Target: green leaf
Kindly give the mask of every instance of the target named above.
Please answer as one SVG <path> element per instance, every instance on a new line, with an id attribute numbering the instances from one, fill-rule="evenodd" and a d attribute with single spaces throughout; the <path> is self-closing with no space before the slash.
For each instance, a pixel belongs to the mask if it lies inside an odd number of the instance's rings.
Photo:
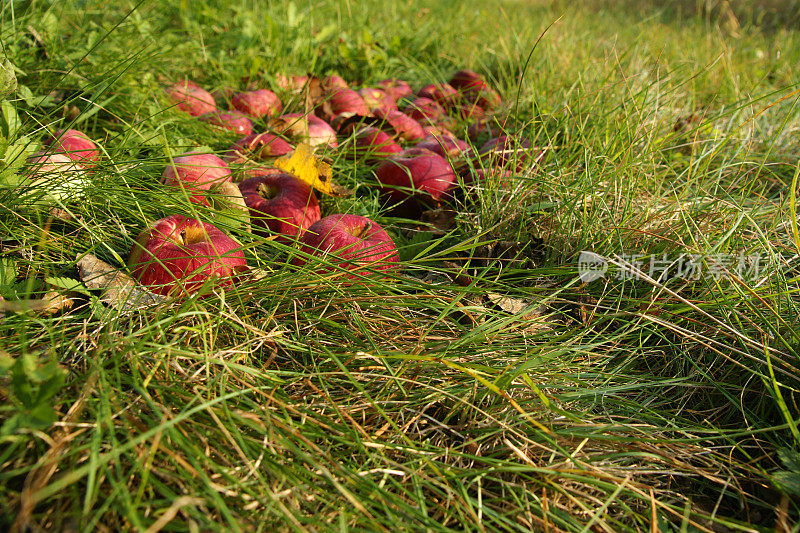
<path id="1" fill-rule="evenodd" d="M 21 121 L 15 107 L 7 100 L 0 101 L 0 110 L 2 113 L 3 122 L 2 123 L 2 135 L 8 139 L 14 139 L 21 126 Z"/>
<path id="2" fill-rule="evenodd" d="M 778 488 L 790 495 L 800 496 L 800 473 L 784 471 L 779 471 L 773 475 L 773 479 Z"/>
<path id="3" fill-rule="evenodd" d="M 11 257 L 2 257 L 0 260 L 0 287 L 6 287 L 11 286 L 16 282 L 17 270 L 16 262 Z"/>
<path id="4" fill-rule="evenodd" d="M 14 93 L 17 88 L 17 80 L 13 65 L 11 63 L 8 59 L 0 60 L 0 98 L 3 98 Z"/>
<path id="5" fill-rule="evenodd" d="M 81 281 L 66 277 L 45 277 L 45 282 L 58 288 L 68 291 L 75 292 L 88 296 L 91 294 L 85 285 Z"/>

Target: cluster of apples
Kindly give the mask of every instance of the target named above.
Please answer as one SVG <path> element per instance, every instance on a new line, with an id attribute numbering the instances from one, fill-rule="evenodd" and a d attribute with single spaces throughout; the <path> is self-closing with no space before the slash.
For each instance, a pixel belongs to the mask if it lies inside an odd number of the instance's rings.
<path id="1" fill-rule="evenodd" d="M 488 175 L 507 176 L 521 168 L 529 144 L 523 139 L 504 136 L 493 137 L 478 150 L 451 132 L 459 125 L 467 125 L 470 138 L 491 129 L 489 119 L 502 100 L 478 73 L 462 69 L 447 83 L 429 84 L 414 93 L 406 81 L 391 79 L 355 91 L 342 77 L 278 76 L 277 81 L 284 93 L 302 94 L 306 112 L 281 114 L 284 106 L 276 92 L 261 88 L 239 92 L 224 89 L 216 95 L 229 103 L 229 110 L 219 110 L 215 96 L 190 80 L 176 83 L 166 89 L 167 99 L 178 109 L 206 123 L 243 136 L 221 154 L 190 152 L 174 157 L 162 173 L 161 182 L 192 203 L 212 206 L 237 205 L 248 213 L 253 232 L 272 237 L 286 244 L 298 243 L 301 251 L 293 262 L 303 266 L 309 256 L 324 256 L 329 266 L 355 271 L 350 277 L 369 271 L 385 271 L 399 260 L 396 247 L 385 230 L 369 218 L 348 214 L 335 214 L 323 218 L 312 187 L 273 165 L 276 159 L 293 153 L 298 142 L 323 151 L 340 149 L 340 138 L 350 141 L 347 154 L 374 168 L 381 194 L 392 212 L 411 217 L 449 201 L 460 184 L 473 185 Z M 134 277 L 160 295 L 194 293 L 211 277 L 228 284 L 235 273 L 247 268 L 244 253 L 236 240 L 214 225 L 175 214 L 150 224 L 137 238 L 127 263 Z M 101 156 L 98 148 L 83 132 L 59 131 L 46 143 L 47 149 L 32 160 L 38 172 L 47 171 L 49 165 L 68 165 L 89 168 Z M 253 134 L 254 124 L 267 123 L 267 130 Z"/>

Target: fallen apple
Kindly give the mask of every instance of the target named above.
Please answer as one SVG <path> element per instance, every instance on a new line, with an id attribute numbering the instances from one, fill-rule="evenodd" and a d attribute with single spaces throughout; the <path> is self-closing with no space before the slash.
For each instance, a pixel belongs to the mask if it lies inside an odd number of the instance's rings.
<path id="1" fill-rule="evenodd" d="M 214 154 L 191 152 L 173 158 L 171 163 L 165 169 L 162 175 L 162 182 L 167 185 L 184 189 L 188 194 L 191 202 L 203 205 L 209 205 L 206 192 L 218 187 L 222 182 L 232 182 L 232 176 L 228 165 L 220 158 Z"/>
<path id="2" fill-rule="evenodd" d="M 222 159 L 229 164 L 242 164 L 250 162 L 260 162 L 282 156 L 292 151 L 293 147 L 285 140 L 278 136 L 268 132 L 256 134 L 252 134 L 244 137 L 235 143 L 222 155 Z"/>
<path id="3" fill-rule="evenodd" d="M 280 114 L 282 108 L 282 104 L 278 96 L 272 91 L 265 89 L 256 90 L 238 93 L 234 95 L 231 100 L 232 106 L 237 110 L 252 117 L 258 118 Z"/>
<path id="4" fill-rule="evenodd" d="M 375 88 L 371 88 L 363 88 L 358 91 L 359 95 L 361 96 L 370 112 L 374 113 L 379 110 L 385 113 L 385 112 L 399 109 L 397 108 L 396 100 L 384 90 Z"/>
<path id="5" fill-rule="evenodd" d="M 167 88 L 166 92 L 168 100 L 177 106 L 177 108 L 188 113 L 193 116 L 198 116 L 217 110 L 217 106 L 213 96 L 207 91 L 199 86 L 195 83 L 188 80 L 176 83 Z"/>
<path id="6" fill-rule="evenodd" d="M 408 116 L 420 122 L 432 122 L 445 116 L 445 112 L 441 105 L 429 98 L 423 97 L 418 97 L 409 104 L 405 111 Z"/>
<path id="7" fill-rule="evenodd" d="M 320 219 L 321 214 L 318 202 L 310 186 L 289 174 L 279 173 L 249 178 L 238 184 L 249 210 L 255 233 L 268 236 L 276 233 L 278 242 L 290 244 L 310 226 Z"/>
<path id="8" fill-rule="evenodd" d="M 357 160 L 362 160 L 368 164 L 375 164 L 394 154 L 400 153 L 402 149 L 390 136 L 381 130 L 373 127 L 366 127 L 355 134 L 355 156 Z"/>
<path id="9" fill-rule="evenodd" d="M 413 95 L 413 91 L 410 85 L 406 81 L 394 79 L 386 79 L 379 82 L 378 85 L 388 93 L 395 101 Z"/>
<path id="10" fill-rule="evenodd" d="M 418 98 L 427 98 L 433 100 L 446 109 L 454 108 L 460 102 L 461 94 L 454 87 L 447 83 L 435 83 L 423 87 L 416 93 Z"/>
<path id="11" fill-rule="evenodd" d="M 253 127 L 252 123 L 246 115 L 238 111 L 213 111 L 199 116 L 198 119 L 211 125 L 243 135 L 251 135 Z"/>
<path id="12" fill-rule="evenodd" d="M 132 248 L 128 263 L 132 276 L 157 294 L 166 295 L 182 295 L 194 293 L 210 280 L 216 279 L 226 286 L 232 284 L 231 275 L 247 267 L 244 253 L 239 244 L 215 226 L 180 215 L 172 215 L 155 222 L 139 234 Z"/>
<path id="13" fill-rule="evenodd" d="M 289 113 L 275 118 L 270 121 L 270 127 L 278 133 L 287 135 L 297 142 L 307 142 L 311 147 L 326 146 L 331 149 L 335 149 L 339 146 L 335 130 L 325 121 L 313 115 L 307 115 L 299 113 Z"/>
<path id="14" fill-rule="evenodd" d="M 530 144 L 527 139 L 520 137 L 502 135 L 489 140 L 479 149 L 478 156 L 485 167 L 486 166 L 507 167 L 518 172 L 524 168 L 524 164 L 528 156 L 528 152 L 530 148 Z"/>
<path id="15" fill-rule="evenodd" d="M 295 93 L 301 92 L 308 82 L 309 80 L 308 76 L 304 75 L 293 75 L 287 76 L 278 74 L 275 78 L 276 84 L 283 90 Z"/>
<path id="16" fill-rule="evenodd" d="M 349 84 L 341 77 L 337 75 L 331 75 L 322 79 L 320 84 L 323 90 L 327 92 L 334 91 L 341 89 L 349 89 Z"/>
<path id="17" fill-rule="evenodd" d="M 398 137 L 405 141 L 415 141 L 424 137 L 423 127 L 414 119 L 399 110 L 389 110 L 391 111 L 375 110 L 374 116 L 384 121 L 385 126 L 381 126 L 382 129 L 389 130 Z"/>
<path id="18" fill-rule="evenodd" d="M 85 167 L 91 167 L 100 158 L 100 151 L 97 145 L 83 132 L 73 129 L 66 130 L 58 130 L 54 132 L 53 136 L 46 139 L 43 144 L 49 148 L 48 152 L 59 153 L 63 153 L 72 160 L 79 163 Z"/>
<path id="19" fill-rule="evenodd" d="M 400 214 L 417 217 L 423 210 L 437 208 L 448 199 L 457 181 L 456 175 L 448 161 L 439 155 L 423 148 L 409 148 L 397 155 L 388 159 L 376 169 L 376 175 L 380 184 L 381 194 L 389 203 L 392 210 Z"/>
<path id="20" fill-rule="evenodd" d="M 463 97 L 467 101 L 476 104 L 485 110 L 492 110 L 499 106 L 502 102 L 500 95 L 493 89 L 489 86 L 481 75 L 471 70 L 462 70 L 455 73 L 450 81 L 450 85 L 456 89 Z"/>
<path id="21" fill-rule="evenodd" d="M 353 116 L 353 115 L 366 116 L 370 114 L 368 107 L 359 93 L 348 88 L 343 88 L 325 93 L 323 99 L 315 111 L 319 117 L 328 121 L 340 115 Z"/>
<path id="22" fill-rule="evenodd" d="M 351 278 L 364 275 L 372 271 L 388 271 L 400 260 L 397 249 L 389 234 L 378 224 L 368 218 L 351 214 L 336 214 L 325 217 L 310 226 L 300 239 L 300 250 L 306 254 L 321 258 L 330 265 L 320 265 L 319 270 L 330 271 L 338 268 L 358 272 L 347 276 Z M 295 256 L 294 263 L 300 267 L 309 261 L 304 256 Z"/>
<path id="23" fill-rule="evenodd" d="M 445 158 L 454 160 L 467 156 L 471 152 L 471 148 L 463 141 L 452 136 L 448 135 L 429 135 L 416 144 L 414 148 L 424 148 Z"/>
<path id="24" fill-rule="evenodd" d="M 83 198 L 92 183 L 82 167 L 63 153 L 39 152 L 28 158 L 25 169 L 22 173 L 25 179 L 19 192 L 21 196 L 35 204 L 56 205 Z"/>

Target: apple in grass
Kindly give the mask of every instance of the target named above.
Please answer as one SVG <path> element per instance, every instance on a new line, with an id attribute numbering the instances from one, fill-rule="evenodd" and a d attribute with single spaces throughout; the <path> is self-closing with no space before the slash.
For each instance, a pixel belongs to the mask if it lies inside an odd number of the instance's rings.
<path id="1" fill-rule="evenodd" d="M 231 275 L 247 268 L 244 252 L 238 243 L 214 225 L 180 215 L 173 215 L 154 222 L 138 236 L 131 252 L 128 263 L 132 276 L 155 293 L 163 295 L 184 295 L 196 292 L 209 280 L 216 279 L 227 286 L 232 284 Z"/>
<path id="2" fill-rule="evenodd" d="M 300 239 L 301 251 L 309 255 L 321 258 L 337 267 L 356 273 L 350 275 L 351 278 L 363 276 L 371 271 L 386 271 L 396 266 L 399 256 L 396 246 L 386 231 L 378 224 L 366 217 L 350 214 L 334 214 L 321 219 L 309 227 Z M 308 262 L 305 256 L 295 256 L 294 264 L 301 266 Z M 321 271 L 333 270 L 329 265 L 323 265 Z"/>
<path id="3" fill-rule="evenodd" d="M 379 87 L 386 91 L 395 101 L 410 96 L 414 94 L 412 88 L 406 81 L 394 79 L 386 79 L 378 82 Z"/>
<path id="4" fill-rule="evenodd" d="M 194 152 L 189 152 L 173 158 L 172 162 L 165 169 L 162 175 L 162 182 L 166 185 L 177 187 L 186 190 L 191 202 L 209 206 L 209 202 L 205 193 L 225 182 L 232 182 L 231 172 L 227 164 L 220 158 L 214 154 Z"/>
<path id="5" fill-rule="evenodd" d="M 253 128 L 252 123 L 249 118 L 245 114 L 238 111 L 214 111 L 200 115 L 197 119 L 223 129 L 228 130 L 241 135 L 251 135 Z"/>
<path id="6" fill-rule="evenodd" d="M 424 148 L 409 148 L 397 155 L 388 159 L 375 170 L 380 186 L 381 196 L 390 203 L 393 210 L 398 214 L 415 217 L 426 209 L 433 209 L 450 199 L 452 191 L 457 184 L 457 177 L 450 164 L 446 159 Z"/>
<path id="7" fill-rule="evenodd" d="M 435 101 L 426 97 L 418 97 L 409 104 L 405 111 L 408 116 L 420 122 L 424 121 L 429 122 L 433 122 L 446 116 L 443 107 Z"/>
<path id="8" fill-rule="evenodd" d="M 276 84 L 283 90 L 295 93 L 301 92 L 308 82 L 309 80 L 308 76 L 304 75 L 291 75 L 287 76 L 279 74 L 275 78 Z"/>
<path id="9" fill-rule="evenodd" d="M 282 104 L 278 96 L 272 91 L 265 89 L 259 89 L 235 94 L 231 100 L 232 107 L 238 111 L 255 118 L 260 118 L 280 114 L 282 108 Z"/>
<path id="10" fill-rule="evenodd" d="M 294 149 L 287 141 L 280 137 L 269 132 L 247 135 L 236 142 L 223 154 L 222 159 L 229 164 L 242 164 L 250 162 L 258 162 L 272 159 L 280 157 L 289 153 Z"/>
<path id="11" fill-rule="evenodd" d="M 447 83 L 437 83 L 427 85 L 422 88 L 416 93 L 418 97 L 431 99 L 447 109 L 454 108 L 459 102 L 461 98 L 461 94 L 454 87 Z"/>
<path id="12" fill-rule="evenodd" d="M 100 151 L 97 145 L 83 132 L 74 129 L 60 130 L 55 131 L 53 135 L 44 141 L 44 146 L 49 148 L 48 152 L 59 153 L 63 153 L 72 160 L 80 164 L 85 167 L 92 167 L 100 157 Z"/>
<path id="13" fill-rule="evenodd" d="M 370 111 L 361 95 L 357 92 L 348 88 L 343 88 L 325 93 L 323 99 L 316 110 L 316 114 L 320 117 L 329 121 L 335 117 L 342 115 L 351 116 L 355 115 L 362 116 L 368 116 Z"/>
<path id="14" fill-rule="evenodd" d="M 313 115 L 308 115 L 300 113 L 289 113 L 275 118 L 270 121 L 270 127 L 278 133 L 286 135 L 299 142 L 307 142 L 311 147 L 326 146 L 331 149 L 339 148 L 336 133 L 332 127 L 326 122 L 320 118 Z"/>
<path id="15" fill-rule="evenodd" d="M 26 197 L 30 196 L 34 203 L 38 204 L 55 205 L 64 202 L 74 201 L 82 198 L 91 185 L 91 180 L 87 177 L 84 169 L 75 161 L 63 153 L 38 152 L 27 158 L 25 170 L 21 174 L 26 178 L 21 194 Z"/>
<path id="16" fill-rule="evenodd" d="M 381 89 L 367 87 L 359 90 L 358 92 L 364 101 L 368 109 L 373 113 L 378 110 L 381 110 L 385 112 L 398 109 L 395 99 L 385 91 Z"/>
<path id="17" fill-rule="evenodd" d="M 458 159 L 467 156 L 471 152 L 471 148 L 463 141 L 452 136 L 448 135 L 429 135 L 416 144 L 415 147 L 429 150 L 447 159 Z"/>
<path id="18" fill-rule="evenodd" d="M 373 127 L 367 127 L 356 133 L 355 140 L 355 155 L 357 159 L 362 160 L 368 164 L 375 164 L 390 156 L 401 152 L 402 148 L 387 134 L 381 130 Z"/>
<path id="19" fill-rule="evenodd" d="M 397 110 L 391 110 L 387 111 L 381 110 L 374 110 L 374 116 L 384 122 L 380 129 L 392 131 L 396 136 L 405 141 L 413 141 L 421 139 L 425 136 L 422 125 L 418 122 L 401 111 Z"/>
<path id="20" fill-rule="evenodd" d="M 320 219 L 321 213 L 317 199 L 309 185 L 286 173 L 269 173 L 260 176 L 248 178 L 239 184 L 245 202 L 250 211 L 250 216 L 255 233 L 267 236 L 277 234 L 277 240 L 285 244 L 290 244 L 310 226 Z"/>
<path id="21" fill-rule="evenodd" d="M 168 100 L 174 104 L 179 110 L 187 112 L 193 116 L 199 116 L 217 110 L 217 106 L 215 101 L 213 95 L 193 82 L 187 80 L 185 81 L 176 83 L 167 88 L 166 92 Z"/>
<path id="22" fill-rule="evenodd" d="M 456 72 L 450 81 L 450 85 L 456 89 L 461 94 L 465 100 L 475 104 L 486 110 L 491 110 L 497 108 L 502 102 L 500 95 L 493 89 L 489 86 L 481 75 L 473 71 L 467 69 Z"/>

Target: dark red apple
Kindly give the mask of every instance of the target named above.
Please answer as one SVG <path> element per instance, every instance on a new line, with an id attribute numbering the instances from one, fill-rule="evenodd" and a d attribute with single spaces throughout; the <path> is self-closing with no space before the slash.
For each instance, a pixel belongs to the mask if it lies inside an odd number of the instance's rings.
<path id="1" fill-rule="evenodd" d="M 246 115 L 238 111 L 213 111 L 215 112 L 206 113 L 198 117 L 199 120 L 241 135 L 250 135 L 252 132 L 252 123 Z"/>
<path id="2" fill-rule="evenodd" d="M 396 103 L 395 99 L 390 96 L 387 92 L 381 89 L 373 88 L 361 88 L 358 92 L 364 101 L 368 109 L 373 113 L 379 110 L 386 112 L 398 109 Z"/>
<path id="3" fill-rule="evenodd" d="M 244 252 L 239 244 L 215 226 L 180 215 L 172 215 L 153 223 L 138 236 L 132 249 L 128 263 L 132 276 L 152 291 L 162 295 L 183 295 L 195 292 L 208 280 L 218 278 L 223 284 L 231 285 L 231 274 L 247 268 Z"/>
<path id="4" fill-rule="evenodd" d="M 438 136 L 432 135 L 425 138 L 414 146 L 417 148 L 421 148 L 429 150 L 447 159 L 457 159 L 469 155 L 471 148 L 463 141 L 449 135 L 442 135 Z"/>
<path id="5" fill-rule="evenodd" d="M 258 118 L 280 114 L 282 108 L 282 104 L 278 96 L 272 91 L 265 89 L 256 90 L 238 93 L 233 96 L 231 100 L 232 106 L 237 110 L 247 115 Z"/>
<path id="6" fill-rule="evenodd" d="M 399 110 L 389 110 L 391 111 L 375 110 L 374 116 L 382 120 L 388 125 L 387 129 L 391 129 L 399 138 L 405 141 L 412 141 L 420 139 L 424 137 L 423 127 L 415 120 Z"/>
<path id="7" fill-rule="evenodd" d="M 445 112 L 441 105 L 429 98 L 419 97 L 412 102 L 408 106 L 405 111 L 408 116 L 418 121 L 434 121 L 445 116 Z"/>
<path id="8" fill-rule="evenodd" d="M 264 132 L 257 134 L 253 134 L 246 136 L 235 143 L 223 154 L 222 158 L 229 164 L 241 164 L 253 161 L 261 161 L 279 157 L 291 152 L 294 148 L 285 140 L 271 133 Z"/>
<path id="9" fill-rule="evenodd" d="M 54 132 L 53 136 L 44 141 L 44 145 L 50 148 L 47 152 L 59 153 L 63 153 L 72 160 L 81 164 L 86 167 L 92 167 L 96 161 L 100 158 L 100 151 L 97 145 L 83 132 L 73 129 L 66 130 L 58 130 Z"/>
<path id="10" fill-rule="evenodd" d="M 298 113 L 290 113 L 275 118 L 270 121 L 270 125 L 276 132 L 287 135 L 299 142 L 306 142 L 313 147 L 324 146 L 333 149 L 338 148 L 338 142 L 335 131 L 327 122 L 315 116 Z"/>
<path id="11" fill-rule="evenodd" d="M 304 233 L 300 240 L 302 252 L 318 257 L 338 267 L 352 272 L 358 270 L 358 274 L 350 274 L 350 278 L 362 276 L 371 271 L 388 271 L 400 260 L 397 249 L 391 238 L 381 226 L 368 218 L 351 214 L 334 214 L 319 220 Z M 306 257 L 296 256 L 293 262 L 299 266 L 307 263 Z M 320 270 L 327 271 L 334 269 L 326 265 Z"/>
<path id="12" fill-rule="evenodd" d="M 305 183 L 288 174 L 281 173 L 249 178 L 240 183 L 239 187 L 250 210 L 250 218 L 256 232 L 264 235 L 277 234 L 277 240 L 289 245 L 310 226 L 320 219 L 321 214 L 318 202 L 311 188 Z"/>
<path id="13" fill-rule="evenodd" d="M 220 158 L 214 154 L 190 152 L 173 158 L 172 163 L 167 166 L 162 175 L 162 180 L 164 184 L 184 189 L 189 193 L 189 201 L 203 205 L 209 205 L 205 192 L 213 189 L 222 183 L 232 181 L 231 173 L 227 164 Z"/>
<path id="14" fill-rule="evenodd" d="M 350 89 L 344 88 L 326 93 L 321 103 L 317 108 L 317 115 L 324 119 L 329 120 L 340 115 L 354 116 L 352 115 L 366 116 L 370 114 L 368 107 L 359 93 Z"/>
<path id="15" fill-rule="evenodd" d="M 483 77 L 479 74 L 471 70 L 466 69 L 458 71 L 454 74 L 449 83 L 453 87 L 458 90 L 472 89 L 476 88 L 480 89 L 488 87 Z"/>
<path id="16" fill-rule="evenodd" d="M 368 127 L 359 131 L 355 137 L 355 153 L 357 158 L 369 164 L 374 164 L 394 154 L 400 153 L 402 149 L 389 135 L 379 129 L 372 127 Z"/>
<path id="17" fill-rule="evenodd" d="M 413 91 L 410 85 L 406 81 L 394 79 L 387 79 L 379 82 L 378 85 L 388 93 L 396 101 L 402 98 L 413 95 Z"/>
<path id="18" fill-rule="evenodd" d="M 417 97 L 430 99 L 447 109 L 453 108 L 459 103 L 461 95 L 454 87 L 447 83 L 436 83 L 434 84 L 426 85 L 417 92 Z"/>
<path id="19" fill-rule="evenodd" d="M 187 80 L 182 82 L 175 83 L 166 90 L 167 98 L 179 109 L 186 112 L 193 116 L 197 116 L 217 110 L 216 102 L 210 93 L 193 82 Z"/>
<path id="20" fill-rule="evenodd" d="M 415 217 L 426 208 L 432 209 L 440 206 L 449 196 L 457 181 L 456 175 L 448 161 L 439 155 L 422 148 L 409 148 L 386 161 L 377 168 L 376 175 L 381 187 L 381 195 L 389 201 L 395 211 Z"/>
<path id="21" fill-rule="evenodd" d="M 456 89 L 463 97 L 467 101 L 476 104 L 485 110 L 491 110 L 497 108 L 502 102 L 500 95 L 492 88 L 488 85 L 482 76 L 475 72 L 470 70 L 461 70 L 455 74 L 450 81 L 450 85 Z"/>
<path id="22" fill-rule="evenodd" d="M 435 137 L 455 137 L 455 135 L 451 132 L 449 128 L 439 123 L 429 123 L 431 122 L 422 125 L 424 137 L 432 136 Z"/>

